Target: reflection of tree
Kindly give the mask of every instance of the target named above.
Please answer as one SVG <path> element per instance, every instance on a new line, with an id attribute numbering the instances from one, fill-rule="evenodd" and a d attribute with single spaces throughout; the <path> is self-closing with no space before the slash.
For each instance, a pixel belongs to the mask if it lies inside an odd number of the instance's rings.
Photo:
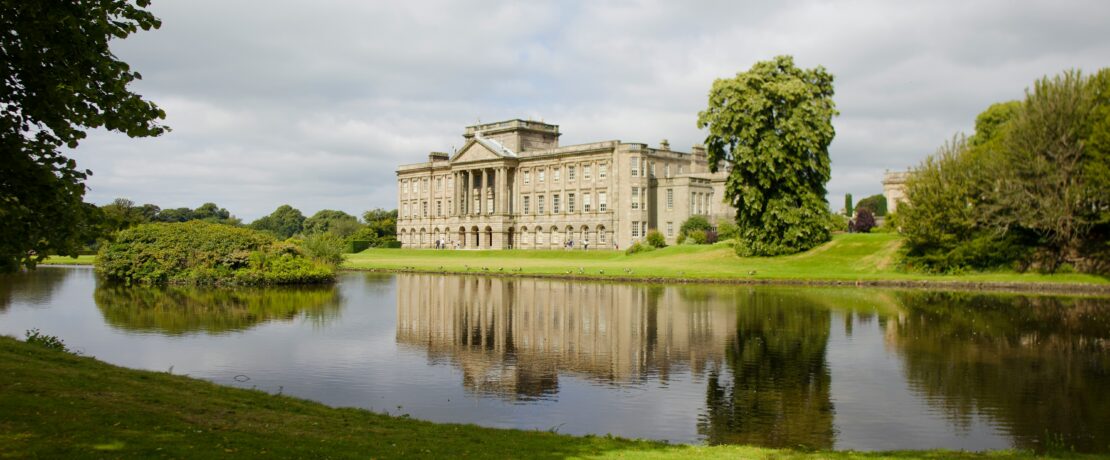
<path id="1" fill-rule="evenodd" d="M 808 307 L 811 301 L 799 295 L 753 291 L 748 296 L 740 298 L 737 306 L 736 335 L 729 339 L 726 352 L 726 367 L 710 373 L 707 388 L 707 412 L 699 423 L 699 432 L 712 444 L 735 443 L 777 447 L 790 446 L 805 446 L 811 448 L 830 448 L 833 443 L 833 408 L 830 398 L 830 375 L 825 359 L 830 323 L 830 313 L 824 309 Z"/>
<path id="2" fill-rule="evenodd" d="M 172 335 L 200 332 L 216 334 L 245 330 L 270 320 L 291 320 L 302 314 L 313 321 L 324 322 L 337 316 L 341 299 L 336 288 L 318 286 L 300 287 L 239 288 L 159 287 L 101 285 L 95 290 L 94 298 L 106 321 L 112 326 L 128 330 L 155 332 Z"/>
<path id="3" fill-rule="evenodd" d="M 13 302 L 24 301 L 36 304 L 46 304 L 55 291 L 66 277 L 78 270 L 87 270 L 67 267 L 41 267 L 34 270 L 30 270 L 13 273 L 0 273 L 0 312 L 6 311 Z"/>
<path id="4" fill-rule="evenodd" d="M 980 295 L 961 293 L 906 292 L 901 295 L 908 314 L 896 321 L 888 321 L 886 333 L 889 341 L 904 355 L 908 379 L 931 403 L 938 405 L 958 423 L 966 424 L 974 414 L 992 419 L 1010 433 L 1017 447 L 1037 449 L 1050 445 L 1075 448 L 1080 451 L 1100 451 L 1110 444 L 1110 340 L 1110 302 L 1105 299 Z"/>

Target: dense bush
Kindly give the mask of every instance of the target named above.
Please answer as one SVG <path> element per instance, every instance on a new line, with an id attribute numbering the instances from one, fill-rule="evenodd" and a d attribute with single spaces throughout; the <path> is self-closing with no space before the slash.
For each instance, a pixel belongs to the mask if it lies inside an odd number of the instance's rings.
<path id="1" fill-rule="evenodd" d="M 345 248 L 345 241 L 340 237 L 330 233 L 316 233 L 308 236 L 303 239 L 302 247 L 307 255 L 316 261 L 327 264 L 334 267 L 338 266 L 342 261 Z"/>
<path id="2" fill-rule="evenodd" d="M 667 246 L 665 239 L 662 233 L 655 229 L 650 229 L 646 237 L 646 242 L 652 246 L 656 248 L 663 248 Z"/>
<path id="3" fill-rule="evenodd" d="M 692 230 L 687 234 L 687 238 L 685 244 L 708 244 L 708 232 L 704 230 Z"/>
<path id="4" fill-rule="evenodd" d="M 300 248 L 293 244 L 275 241 L 270 235 L 249 229 L 198 221 L 182 223 L 156 223 L 139 225 L 120 232 L 115 241 L 102 247 L 96 259 L 96 270 L 109 280 L 136 284 L 222 284 L 243 285 L 317 283 L 334 281 L 334 268 L 326 264 L 310 260 L 304 256 Z"/>
<path id="5" fill-rule="evenodd" d="M 679 233 L 687 235 L 691 232 L 697 230 L 707 231 L 712 230 L 712 226 L 704 216 L 694 215 L 687 219 L 680 227 Z"/>
<path id="6" fill-rule="evenodd" d="M 637 241 L 630 246 L 625 250 L 625 254 L 628 255 L 634 254 L 642 252 L 649 252 L 655 250 L 656 248 L 650 244 L 645 242 L 641 242 Z"/>
<path id="7" fill-rule="evenodd" d="M 858 207 L 856 213 L 855 219 L 851 223 L 851 228 L 852 232 L 861 233 L 869 233 L 876 224 L 874 216 L 868 208 Z"/>
<path id="8" fill-rule="evenodd" d="M 738 239 L 740 234 L 739 227 L 734 222 L 723 220 L 718 224 L 717 235 L 717 239 L 724 241 L 725 240 L 729 240 Z"/>
<path id="9" fill-rule="evenodd" d="M 345 252 L 350 253 L 358 253 L 369 248 L 371 245 L 371 241 L 361 240 L 348 240 L 346 243 Z"/>
<path id="10" fill-rule="evenodd" d="M 969 139 L 959 136 L 914 170 L 906 185 L 907 204 L 898 208 L 897 227 L 907 236 L 903 263 L 911 267 L 944 272 L 1007 266 L 1051 272 L 1063 268 L 1098 273 L 1110 272 L 1110 132 L 1110 68 L 1088 78 L 1075 71 L 1040 80 L 1026 94 L 1025 100 L 993 105 L 976 118 L 976 134 Z"/>
<path id="11" fill-rule="evenodd" d="M 874 216 L 885 216 L 887 213 L 887 205 L 886 198 L 881 194 L 877 194 L 861 199 L 855 207 L 856 210 L 865 209 L 869 210 Z"/>

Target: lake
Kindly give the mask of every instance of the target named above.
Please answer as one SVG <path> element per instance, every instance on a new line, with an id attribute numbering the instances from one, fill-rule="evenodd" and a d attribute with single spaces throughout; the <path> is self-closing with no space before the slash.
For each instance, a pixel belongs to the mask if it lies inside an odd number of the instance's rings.
<path id="1" fill-rule="evenodd" d="M 579 434 L 605 434 L 688 443 L 738 443 L 768 446 L 872 450 L 944 448 L 969 450 L 1071 448 L 1086 452 L 1110 452 L 1110 298 L 848 288 L 636 284 L 516 278 L 344 272 L 333 287 L 224 289 L 124 287 L 99 282 L 90 268 L 43 267 L 31 273 L 0 276 L 0 333 L 22 338 L 29 328 L 60 337 L 72 349 L 116 365 L 188 375 L 222 384 L 302 397 L 334 406 L 351 406 L 434 421 Z"/>

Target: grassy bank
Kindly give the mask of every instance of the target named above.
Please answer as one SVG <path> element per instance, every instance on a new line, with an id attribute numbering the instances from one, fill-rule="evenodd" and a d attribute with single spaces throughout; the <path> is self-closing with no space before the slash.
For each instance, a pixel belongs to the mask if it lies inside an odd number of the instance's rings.
<path id="1" fill-rule="evenodd" d="M 841 234 L 828 243 L 805 253 L 780 257 L 738 257 L 727 244 L 674 246 L 645 253 L 629 255 L 616 251 L 511 250 L 505 251 L 481 251 L 372 249 L 348 256 L 343 268 L 364 269 L 494 273 L 577 276 L 611 278 L 633 278 L 775 281 L 798 280 L 856 282 L 892 281 L 896 282 L 1025 284 L 1029 283 L 1110 285 L 1108 278 L 1082 274 L 1051 274 L 1004 272 L 951 275 L 931 275 L 898 270 L 896 260 L 901 238 L 893 234 Z"/>
<path id="2" fill-rule="evenodd" d="M 92 265 L 96 259 L 96 255 L 80 255 L 76 257 L 62 256 L 49 256 L 39 265 Z"/>
<path id="3" fill-rule="evenodd" d="M 163 373 L 131 370 L 0 336 L 0 457 L 36 457 L 59 458 L 92 457 L 234 457 L 313 458 L 471 457 L 488 458 L 756 458 L 799 459 L 964 458 L 1032 458 L 1031 453 L 1007 451 L 982 454 L 945 451 L 915 451 L 871 453 L 843 452 L 805 452 L 737 446 L 679 446 L 606 437 L 575 437 L 540 431 L 490 429 L 469 425 L 437 424 L 354 409 L 338 409 L 294 398 L 220 386 L 190 378 Z"/>

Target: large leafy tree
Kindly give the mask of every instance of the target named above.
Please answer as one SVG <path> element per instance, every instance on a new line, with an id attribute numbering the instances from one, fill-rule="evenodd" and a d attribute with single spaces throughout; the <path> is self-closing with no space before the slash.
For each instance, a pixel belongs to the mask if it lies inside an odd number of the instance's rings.
<path id="1" fill-rule="evenodd" d="M 0 270 L 13 270 L 21 266 L 32 267 L 48 253 L 74 254 L 93 229 L 89 219 L 97 213 L 95 206 L 83 203 L 84 181 L 91 172 L 77 168 L 76 162 L 63 154 L 61 148 L 76 148 L 88 128 L 104 128 L 133 136 L 157 136 L 168 130 L 158 122 L 166 116 L 160 108 L 128 89 L 130 83 L 142 77 L 112 53 L 108 43 L 142 30 L 160 27 L 160 21 L 145 9 L 150 1 L 98 0 L 69 1 L 57 0 L 0 0 L 0 156 L 0 265 Z"/>
<path id="2" fill-rule="evenodd" d="M 833 99 L 833 76 L 822 68 L 798 69 L 790 56 L 779 56 L 770 61 L 758 62 L 749 71 L 738 73 L 733 79 L 716 79 L 709 94 L 708 108 L 699 114 L 698 126 L 709 130 L 706 143 L 711 170 L 716 172 L 723 162 L 729 171 L 725 189 L 725 198 L 736 207 L 740 236 L 736 248 L 741 255 L 779 255 L 803 251 L 829 240 L 830 234 L 825 224 L 828 220 L 828 206 L 824 198 L 830 174 L 829 146 L 835 133 L 831 120 L 837 113 Z"/>
<path id="3" fill-rule="evenodd" d="M 251 223 L 250 227 L 257 230 L 268 231 L 283 239 L 288 238 L 296 234 L 301 233 L 306 218 L 301 211 L 287 204 L 279 206 L 272 214 L 258 219 Z"/>
<path id="4" fill-rule="evenodd" d="M 356 217 L 350 215 L 342 211 L 325 209 L 319 211 L 309 218 L 304 221 L 303 230 L 306 235 L 329 233 L 342 238 L 346 238 L 360 229 L 361 225 Z"/>

